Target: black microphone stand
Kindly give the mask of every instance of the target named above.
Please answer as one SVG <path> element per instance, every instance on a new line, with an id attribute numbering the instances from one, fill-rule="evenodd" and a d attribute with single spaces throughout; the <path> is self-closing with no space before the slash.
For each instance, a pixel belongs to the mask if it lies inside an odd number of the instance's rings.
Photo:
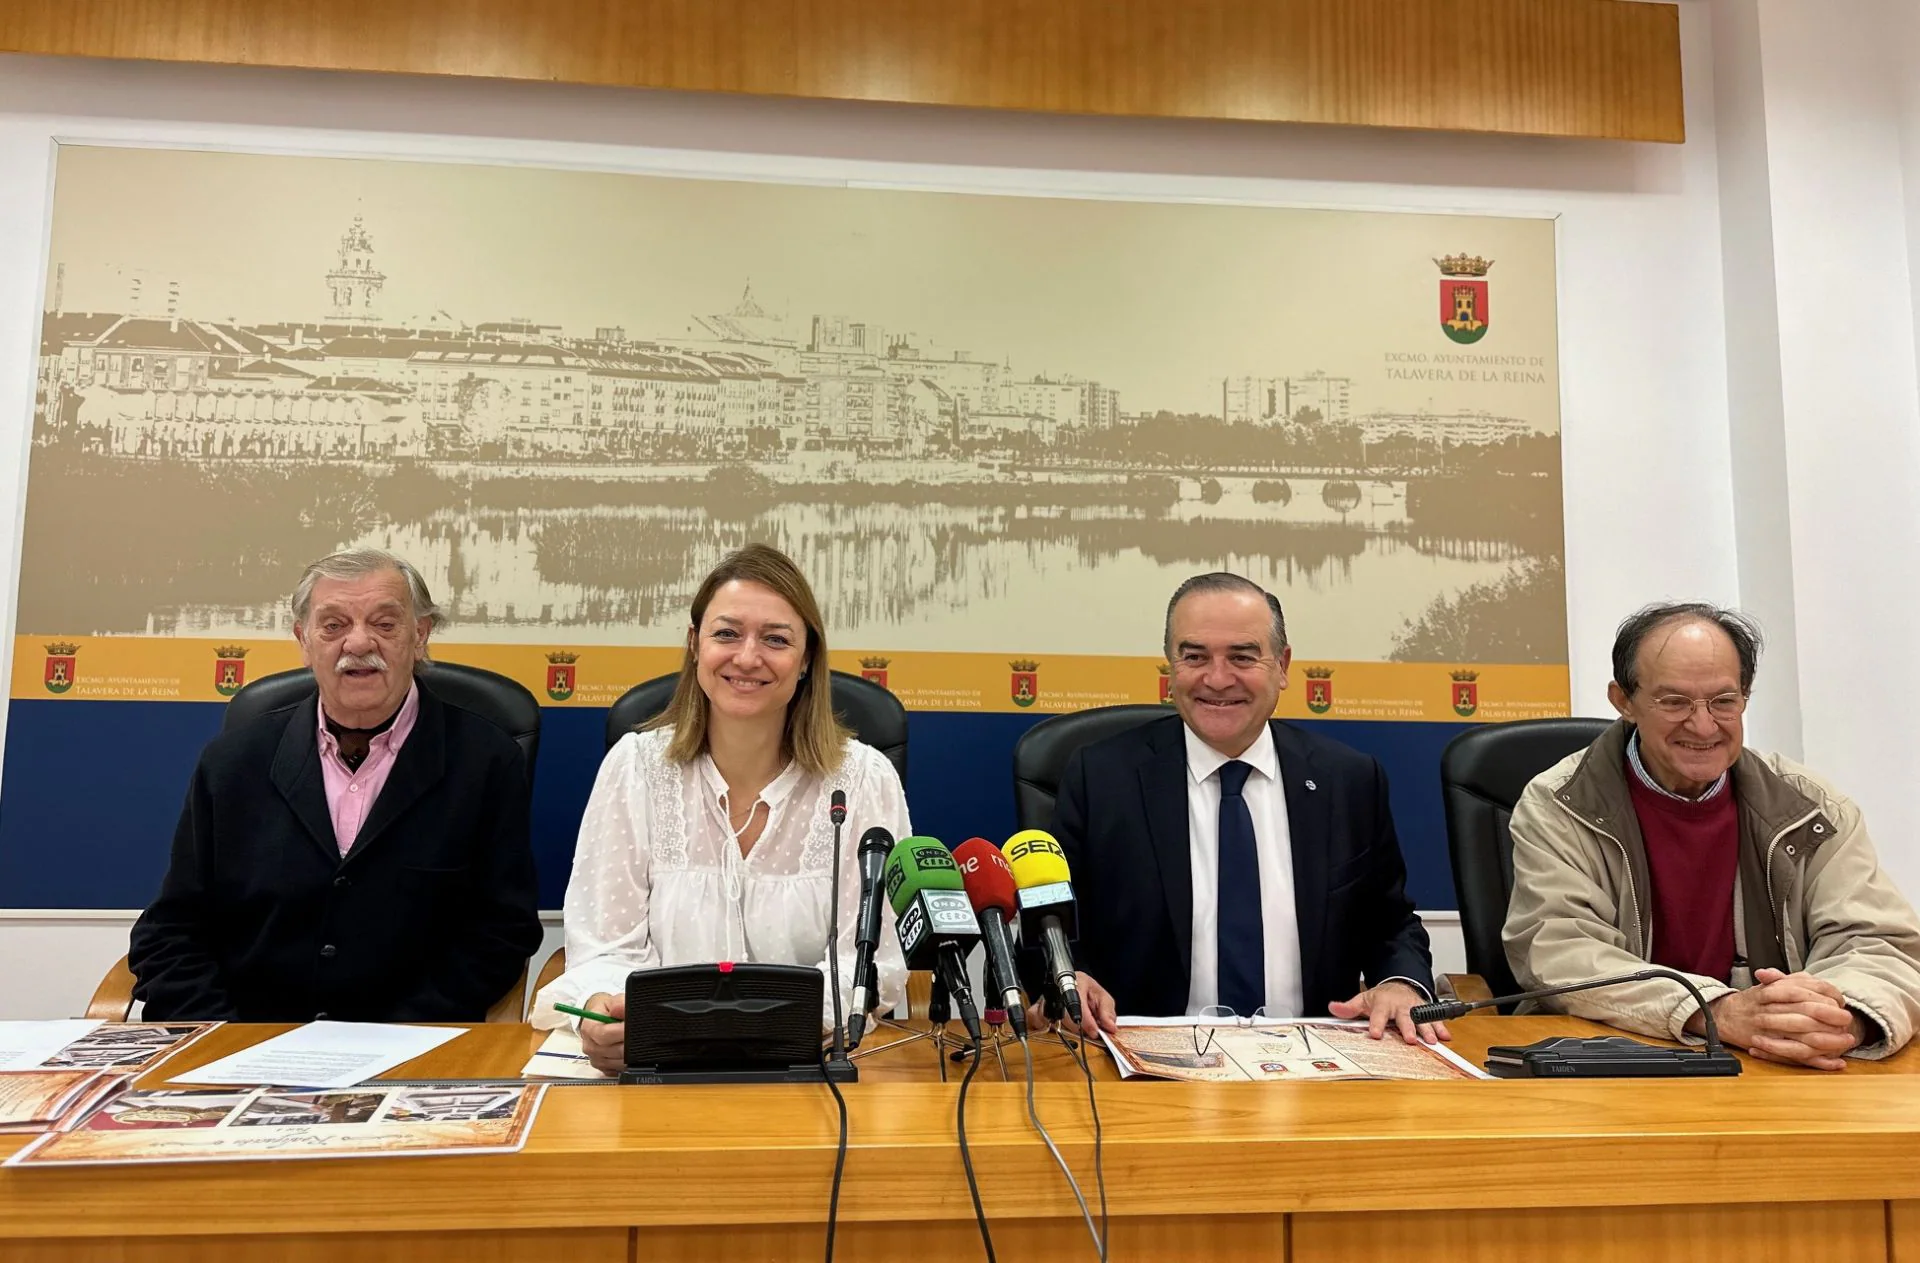
<path id="1" fill-rule="evenodd" d="M 845 1029 L 842 994 L 840 986 L 838 917 L 843 845 L 843 829 L 847 813 L 845 792 L 836 788 L 830 798 L 830 818 L 833 828 L 833 842 L 829 929 L 827 943 L 833 1015 L 833 1034 L 831 1050 L 822 1063 L 823 1074 L 839 1082 L 853 1082 L 858 1080 L 857 1069 L 849 1058 L 845 1044 Z"/>
<path id="2" fill-rule="evenodd" d="M 946 1062 L 947 1028 L 952 1016 L 949 991 L 939 969 L 932 971 L 928 1011 L 928 1027 L 923 1030 L 914 1030 L 889 1017 L 880 1018 L 880 1023 L 902 1032 L 901 1037 L 882 1044 L 865 1046 L 850 1055 L 854 1061 L 923 1040 L 933 1043 L 943 1083 L 947 1079 Z M 877 995 L 877 982 L 873 990 Z"/>

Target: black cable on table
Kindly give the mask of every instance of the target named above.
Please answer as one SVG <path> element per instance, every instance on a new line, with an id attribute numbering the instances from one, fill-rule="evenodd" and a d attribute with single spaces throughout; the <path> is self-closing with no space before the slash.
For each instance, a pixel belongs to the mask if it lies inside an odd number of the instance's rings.
<path id="1" fill-rule="evenodd" d="M 969 1088 L 983 1058 L 984 1052 L 981 1039 L 973 1039 L 973 1053 L 968 1070 L 962 1081 L 958 1098 L 957 1119 L 958 1140 L 967 1182 L 987 1259 L 991 1263 L 997 1262 L 988 1224 L 984 1211 L 966 1137 L 965 1122 L 966 1103 Z"/>
<path id="2" fill-rule="evenodd" d="M 839 1119 L 839 1133 L 836 1159 L 832 1181 L 827 1225 L 825 1258 L 827 1263 L 833 1263 L 837 1225 L 837 1211 L 848 1148 L 848 1110 L 843 1094 L 825 1064 L 823 1051 L 823 1077 L 837 1104 Z"/>

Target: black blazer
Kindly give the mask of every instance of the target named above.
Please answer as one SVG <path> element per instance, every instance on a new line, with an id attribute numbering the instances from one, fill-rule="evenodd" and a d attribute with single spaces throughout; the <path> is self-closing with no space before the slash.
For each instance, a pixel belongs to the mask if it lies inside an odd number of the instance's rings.
<path id="1" fill-rule="evenodd" d="M 1078 919 L 1077 965 L 1112 993 L 1119 1015 L 1172 1016 L 1187 1010 L 1192 950 L 1192 878 L 1188 822 L 1187 763 L 1182 719 L 1172 715 L 1083 748 L 1072 755 L 1062 778 L 1051 829 L 1066 854 L 1076 895 Z M 1408 977 L 1432 992 L 1429 940 L 1404 889 L 1405 869 L 1390 810 L 1386 777 L 1375 759 L 1342 744 L 1272 721 L 1289 822 L 1305 1016 L 1325 1016 L 1331 1003 L 1391 977 Z"/>
<path id="2" fill-rule="evenodd" d="M 510 735 L 483 717 L 441 702 L 421 678 L 417 720 L 348 856 L 340 857 L 326 801 L 317 742 L 317 700 L 313 697 L 216 737 L 203 751 L 192 779 L 161 890 L 132 930 L 128 962 L 147 1018 L 287 1022 L 324 1018 L 359 1021 L 477 1021 L 506 992 L 542 939 L 529 834 L 529 792 L 522 754 Z"/>

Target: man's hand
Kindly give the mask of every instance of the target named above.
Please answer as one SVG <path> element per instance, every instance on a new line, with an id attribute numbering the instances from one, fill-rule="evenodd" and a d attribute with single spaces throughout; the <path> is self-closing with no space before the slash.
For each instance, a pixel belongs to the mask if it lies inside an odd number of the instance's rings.
<path id="1" fill-rule="evenodd" d="M 583 1050 L 595 1068 L 607 1074 L 617 1075 L 625 1068 L 625 997 L 596 993 L 581 1006 L 588 1011 L 607 1014 L 622 1020 L 613 1024 L 586 1019 L 579 1020 L 579 1033 Z"/>
<path id="2" fill-rule="evenodd" d="M 1755 972 L 1755 986 L 1720 997 L 1710 1004 L 1719 1034 L 1725 1042 L 1744 1049 L 1760 1059 L 1826 1070 L 1845 1069 L 1845 1053 L 1866 1039 L 1865 1023 L 1847 1007 L 1842 993 L 1833 984 L 1805 973 L 1786 974 L 1776 969 L 1762 969 Z M 1697 1011 L 1685 1024 L 1689 1033 L 1704 1034 L 1704 1019 Z"/>
<path id="3" fill-rule="evenodd" d="M 1429 1044 L 1451 1039 L 1444 1022 L 1423 1023 L 1416 1028 L 1411 1018 L 1411 1009 L 1428 1001 L 1417 989 L 1405 982 L 1390 980 L 1360 993 L 1347 1002 L 1332 1002 L 1328 1009 L 1334 1017 L 1347 1020 L 1364 1016 L 1369 1018 L 1369 1036 L 1380 1040 L 1390 1026 L 1405 1043 L 1419 1042 Z"/>
<path id="4" fill-rule="evenodd" d="M 1117 1031 L 1116 1010 L 1113 998 L 1099 983 L 1084 972 L 1076 972 L 1075 978 L 1082 1009 L 1080 1033 L 1088 1039 L 1097 1039 L 1101 1030 L 1111 1035 Z M 1029 1029 L 1042 1030 L 1050 1028 L 1043 1001 L 1035 1001 L 1029 1008 L 1027 1017 Z"/>

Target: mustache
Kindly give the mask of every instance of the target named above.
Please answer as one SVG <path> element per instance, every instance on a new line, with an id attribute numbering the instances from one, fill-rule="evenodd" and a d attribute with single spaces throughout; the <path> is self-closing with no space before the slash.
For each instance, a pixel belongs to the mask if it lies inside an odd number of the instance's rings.
<path id="1" fill-rule="evenodd" d="M 338 673 L 344 673 L 350 670 L 361 669 L 372 669 L 385 673 L 389 668 L 384 659 L 377 652 L 363 655 L 343 654 L 336 662 L 334 670 Z"/>

